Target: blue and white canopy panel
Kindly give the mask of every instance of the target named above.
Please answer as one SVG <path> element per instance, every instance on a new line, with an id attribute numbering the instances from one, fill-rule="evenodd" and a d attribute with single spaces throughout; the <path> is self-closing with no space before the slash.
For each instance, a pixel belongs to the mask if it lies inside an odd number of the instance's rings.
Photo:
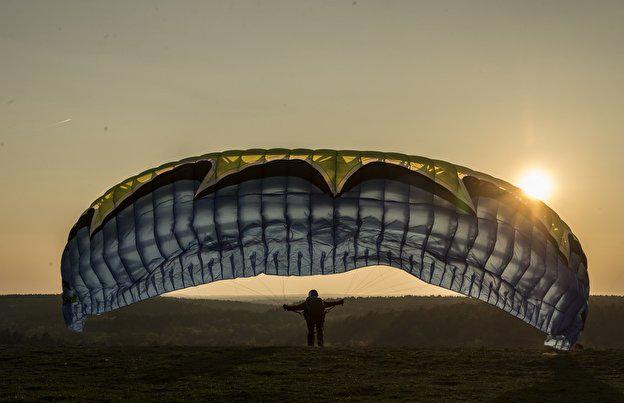
<path id="1" fill-rule="evenodd" d="M 424 281 L 492 304 L 548 334 L 547 345 L 568 350 L 578 339 L 586 318 L 589 287 L 586 258 L 576 237 L 558 215 L 541 202 L 528 197 L 513 185 L 479 172 L 442 161 L 393 153 L 321 150 L 254 149 L 209 154 L 163 165 L 127 179 L 109 190 L 86 210 L 72 229 L 62 257 L 63 314 L 69 328 L 81 332 L 86 318 L 168 292 L 215 281 L 260 275 L 303 276 L 340 273 L 372 265 L 385 265 L 403 270 Z"/>

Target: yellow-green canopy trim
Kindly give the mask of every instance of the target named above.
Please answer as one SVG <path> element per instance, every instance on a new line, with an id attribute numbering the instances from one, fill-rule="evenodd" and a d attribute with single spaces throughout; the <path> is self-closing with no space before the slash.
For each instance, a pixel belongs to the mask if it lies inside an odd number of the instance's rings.
<path id="1" fill-rule="evenodd" d="M 212 166 L 198 189 L 198 193 L 229 175 L 240 171 L 248 167 L 278 160 L 299 160 L 307 162 L 321 174 L 334 194 L 339 193 L 349 177 L 364 165 L 375 162 L 381 162 L 401 166 L 425 176 L 449 191 L 474 213 L 474 204 L 462 180 L 467 175 L 493 184 L 512 195 L 520 202 L 531 210 L 535 218 L 543 224 L 551 235 L 558 243 L 560 251 L 568 258 L 569 246 L 568 235 L 574 236 L 565 222 L 551 209 L 542 202 L 529 197 L 516 187 L 504 181 L 485 174 L 443 161 L 397 153 L 366 151 L 317 149 L 250 149 L 248 150 L 232 150 L 202 155 L 164 164 L 156 168 L 150 169 L 127 179 L 111 188 L 91 204 L 94 212 L 90 227 L 91 231 L 97 229 L 111 212 L 125 199 L 143 185 L 149 182 L 159 175 L 185 164 L 201 161 L 210 161 Z"/>

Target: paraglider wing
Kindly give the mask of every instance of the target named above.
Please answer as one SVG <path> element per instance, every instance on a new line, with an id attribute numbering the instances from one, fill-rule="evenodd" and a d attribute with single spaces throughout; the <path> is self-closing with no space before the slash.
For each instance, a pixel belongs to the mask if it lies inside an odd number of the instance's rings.
<path id="1" fill-rule="evenodd" d="M 393 153 L 349 151 L 272 149 L 214 153 L 167 164 L 125 180 L 97 199 L 72 228 L 62 259 L 63 312 L 68 327 L 80 332 L 86 318 L 170 291 L 226 279 L 261 275 L 301 276 L 339 273 L 371 265 L 386 265 L 401 269 L 425 281 L 493 304 L 548 334 L 547 344 L 566 350 L 577 341 L 586 316 L 589 287 L 586 259 L 579 242 L 559 216 L 543 203 L 529 198 L 512 185 L 487 175 L 442 161 Z"/>

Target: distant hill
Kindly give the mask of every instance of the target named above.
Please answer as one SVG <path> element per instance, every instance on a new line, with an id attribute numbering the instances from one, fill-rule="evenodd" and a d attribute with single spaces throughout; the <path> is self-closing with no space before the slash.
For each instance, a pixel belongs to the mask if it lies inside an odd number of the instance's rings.
<path id="1" fill-rule="evenodd" d="M 300 316 L 281 310 L 281 301 L 233 301 L 158 297 L 87 320 L 85 331 L 79 335 L 66 329 L 60 313 L 60 295 L 0 296 L 0 344 L 45 344 L 122 345 L 203 345 L 207 346 L 226 345 L 260 346 L 279 345 L 302 345 L 305 341 L 305 326 Z M 343 307 L 338 307 L 329 314 L 326 325 L 326 343 L 330 345 L 351 346 L 468 347 L 539 347 L 545 339 L 541 332 L 500 310 L 476 300 L 457 297 L 387 297 L 349 298 Z M 590 315 L 581 341 L 586 347 L 601 348 L 624 348 L 624 297 L 593 296 L 590 301 Z"/>

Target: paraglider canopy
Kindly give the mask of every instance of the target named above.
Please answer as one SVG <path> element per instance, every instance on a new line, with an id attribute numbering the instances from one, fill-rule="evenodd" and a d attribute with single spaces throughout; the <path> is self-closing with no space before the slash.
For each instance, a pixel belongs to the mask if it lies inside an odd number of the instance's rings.
<path id="1" fill-rule="evenodd" d="M 80 331 L 87 316 L 104 312 L 169 291 L 226 279 L 263 275 L 298 276 L 339 273 L 371 265 L 386 265 L 399 268 L 425 281 L 491 303 L 547 333 L 555 346 L 566 349 L 577 340 L 584 321 L 589 291 L 586 258 L 576 237 L 562 219 L 542 202 L 526 196 L 520 189 L 500 179 L 443 161 L 401 154 L 350 150 L 258 149 L 213 153 L 165 164 L 124 180 L 95 201 L 72 228 L 63 256 L 64 314 L 69 327 Z"/>

